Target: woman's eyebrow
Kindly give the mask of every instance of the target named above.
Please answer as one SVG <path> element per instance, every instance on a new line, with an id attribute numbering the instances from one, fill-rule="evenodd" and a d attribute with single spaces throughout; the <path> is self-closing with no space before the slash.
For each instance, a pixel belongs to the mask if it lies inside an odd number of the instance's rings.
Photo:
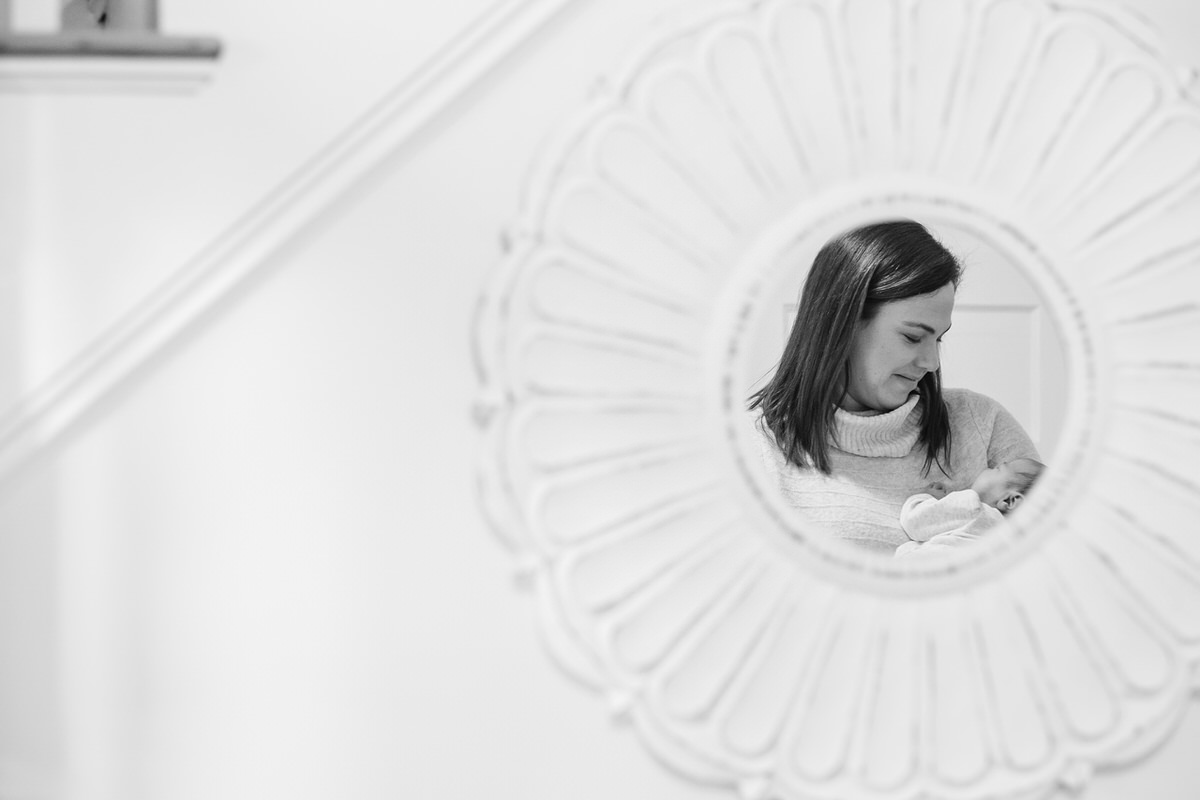
<path id="1" fill-rule="evenodd" d="M 921 322 L 911 321 L 905 321 L 900 324 L 908 326 L 919 328 L 929 333 L 933 334 L 937 333 L 936 329 L 929 325 Z M 951 329 L 952 325 L 951 323 L 942 334 L 943 335 Z"/>

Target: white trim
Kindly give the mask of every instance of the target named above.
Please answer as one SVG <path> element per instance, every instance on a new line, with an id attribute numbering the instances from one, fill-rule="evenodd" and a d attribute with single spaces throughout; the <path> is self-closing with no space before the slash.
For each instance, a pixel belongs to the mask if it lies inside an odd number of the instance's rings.
<path id="1" fill-rule="evenodd" d="M 569 5 L 581 0 L 499 0 L 459 35 L 269 193 L 257 205 L 193 257 L 106 332 L 100 335 L 42 386 L 28 394 L 0 419 L 0 480 L 8 477 L 213 307 L 325 208 L 375 167 Z"/>
<path id="2" fill-rule="evenodd" d="M 161 58 L 113 57 L 11 56 L 0 57 L 0 93 L 74 94 L 78 93 L 137 94 L 192 94 L 210 83 L 219 63 L 215 58 Z"/>

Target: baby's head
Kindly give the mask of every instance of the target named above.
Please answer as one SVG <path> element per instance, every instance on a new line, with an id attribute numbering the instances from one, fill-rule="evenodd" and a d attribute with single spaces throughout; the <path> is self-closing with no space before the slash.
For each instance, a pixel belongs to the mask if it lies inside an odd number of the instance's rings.
<path id="1" fill-rule="evenodd" d="M 1015 509 L 1044 468 L 1043 464 L 1033 459 L 1023 458 L 1000 464 L 995 467 L 986 469 L 978 475 L 971 487 L 980 497 L 983 502 L 996 508 L 1006 514 Z"/>

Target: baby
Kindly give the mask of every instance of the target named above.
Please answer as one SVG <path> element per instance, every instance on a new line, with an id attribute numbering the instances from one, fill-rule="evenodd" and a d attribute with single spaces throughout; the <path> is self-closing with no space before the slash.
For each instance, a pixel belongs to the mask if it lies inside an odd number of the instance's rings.
<path id="1" fill-rule="evenodd" d="M 1045 466 L 1036 460 L 1024 458 L 1008 462 L 986 469 L 977 476 L 969 489 L 947 493 L 939 486 L 933 486 L 925 493 L 913 495 L 904 503 L 900 515 L 901 526 L 912 541 L 902 544 L 895 552 L 896 557 L 961 545 L 981 537 L 984 532 L 1002 522 L 1003 516 L 1016 508 Z"/>

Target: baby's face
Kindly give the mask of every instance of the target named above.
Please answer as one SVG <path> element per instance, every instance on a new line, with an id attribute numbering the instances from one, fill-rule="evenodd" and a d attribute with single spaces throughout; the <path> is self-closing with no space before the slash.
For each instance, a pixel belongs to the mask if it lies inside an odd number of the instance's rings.
<path id="1" fill-rule="evenodd" d="M 1007 495 L 1014 491 L 1016 486 L 1019 485 L 1017 473 L 1022 470 L 1026 470 L 1037 465 L 1027 459 L 1018 459 L 983 470 L 970 487 L 977 492 L 984 503 L 994 506 Z"/>

